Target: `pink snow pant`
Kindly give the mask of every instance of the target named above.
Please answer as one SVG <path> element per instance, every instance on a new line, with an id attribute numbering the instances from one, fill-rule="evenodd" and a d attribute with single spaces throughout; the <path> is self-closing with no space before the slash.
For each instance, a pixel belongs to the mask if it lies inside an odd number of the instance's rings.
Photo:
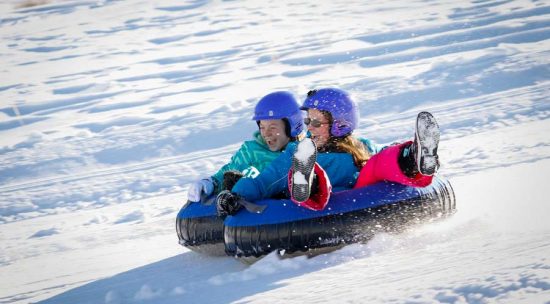
<path id="1" fill-rule="evenodd" d="M 412 143 L 411 141 L 397 145 L 388 147 L 370 158 L 360 172 L 358 179 L 354 188 L 364 187 L 381 181 L 388 181 L 415 187 L 425 187 L 431 184 L 433 176 L 428 176 L 417 173 L 415 177 L 407 177 L 401 170 L 398 163 L 398 159 L 402 148 L 403 147 Z"/>

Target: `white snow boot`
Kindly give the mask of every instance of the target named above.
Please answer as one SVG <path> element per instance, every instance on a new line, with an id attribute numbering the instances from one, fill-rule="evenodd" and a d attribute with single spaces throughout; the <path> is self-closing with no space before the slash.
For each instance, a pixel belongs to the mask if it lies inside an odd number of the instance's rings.
<path id="1" fill-rule="evenodd" d="M 317 153 L 316 146 L 310 138 L 306 138 L 298 144 L 292 158 L 292 164 L 291 171 L 292 169 L 291 188 L 291 194 L 293 199 L 298 202 L 304 202 L 309 199 L 311 193 L 311 189 L 314 177 L 314 173 L 313 171 L 316 160 Z"/>

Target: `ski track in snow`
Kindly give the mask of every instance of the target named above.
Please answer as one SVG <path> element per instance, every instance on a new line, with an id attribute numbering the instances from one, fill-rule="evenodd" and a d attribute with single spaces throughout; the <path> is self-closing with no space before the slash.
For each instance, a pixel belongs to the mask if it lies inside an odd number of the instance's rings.
<path id="1" fill-rule="evenodd" d="M 153 302 L 158 303 L 203 302 L 262 302 L 264 296 L 276 302 L 317 302 L 320 296 L 331 302 L 486 303 L 550 303 L 549 227 L 540 216 L 549 213 L 540 196 L 515 198 L 528 208 L 495 212 L 508 222 L 491 213 L 518 193 L 542 189 L 550 168 L 550 110 L 549 95 L 550 5 L 542 1 L 382 1 L 331 3 L 286 2 L 282 3 L 191 1 L 85 1 L 71 0 L 15 9 L 16 1 L 0 1 L 0 58 L 0 227 L 0 303 L 99 303 Z M 273 90 L 291 90 L 301 100 L 310 88 L 335 85 L 352 93 L 360 108 L 361 120 L 357 134 L 384 143 L 412 139 L 415 115 L 424 109 L 433 112 L 442 130 L 440 147 L 441 171 L 457 188 L 459 214 L 448 222 L 425 226 L 402 236 L 381 235 L 367 245 L 351 245 L 335 253 L 310 259 L 298 258 L 281 260 L 271 255 L 249 268 L 231 259 L 203 257 L 178 247 L 173 222 L 190 182 L 215 172 L 257 127 L 250 119 L 256 100 Z M 523 179 L 500 179 L 518 172 Z M 499 179 L 501 188 L 481 178 Z M 312 286 L 310 280 L 332 284 Z M 520 231 L 508 235 L 510 226 Z"/>

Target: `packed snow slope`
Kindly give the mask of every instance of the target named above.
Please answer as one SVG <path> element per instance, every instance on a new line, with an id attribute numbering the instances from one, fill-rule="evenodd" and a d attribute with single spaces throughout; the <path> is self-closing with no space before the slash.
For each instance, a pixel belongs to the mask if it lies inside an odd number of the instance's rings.
<path id="1" fill-rule="evenodd" d="M 26 1 L 0 1 L 0 303 L 373 303 L 550 303 L 550 207 L 547 195 L 550 166 L 550 4 L 546 1 L 481 0 L 463 1 L 245 1 Z M 457 196 L 458 214 L 440 223 L 426 223 L 399 235 L 380 234 L 367 244 L 353 244 L 335 252 L 308 259 L 304 257 L 282 259 L 272 254 L 249 267 L 230 257 L 215 258 L 199 255 L 176 244 L 175 216 L 185 200 L 190 182 L 215 172 L 257 128 L 251 117 L 256 101 L 274 90 L 290 90 L 302 101 L 308 89 L 335 86 L 351 92 L 358 104 L 362 120 L 356 134 L 384 144 L 412 138 L 415 115 L 422 110 L 432 111 L 441 126 L 440 173 L 450 179 Z"/>

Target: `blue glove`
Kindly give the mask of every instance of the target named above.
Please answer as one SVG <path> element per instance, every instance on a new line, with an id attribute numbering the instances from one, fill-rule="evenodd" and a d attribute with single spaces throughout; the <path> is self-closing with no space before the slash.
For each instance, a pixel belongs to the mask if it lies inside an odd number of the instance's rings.
<path id="1" fill-rule="evenodd" d="M 203 193 L 207 196 L 211 195 L 213 193 L 214 189 L 214 184 L 210 178 L 208 179 L 202 179 L 191 184 L 188 190 L 188 200 L 192 202 L 200 202 L 202 193 Z"/>

